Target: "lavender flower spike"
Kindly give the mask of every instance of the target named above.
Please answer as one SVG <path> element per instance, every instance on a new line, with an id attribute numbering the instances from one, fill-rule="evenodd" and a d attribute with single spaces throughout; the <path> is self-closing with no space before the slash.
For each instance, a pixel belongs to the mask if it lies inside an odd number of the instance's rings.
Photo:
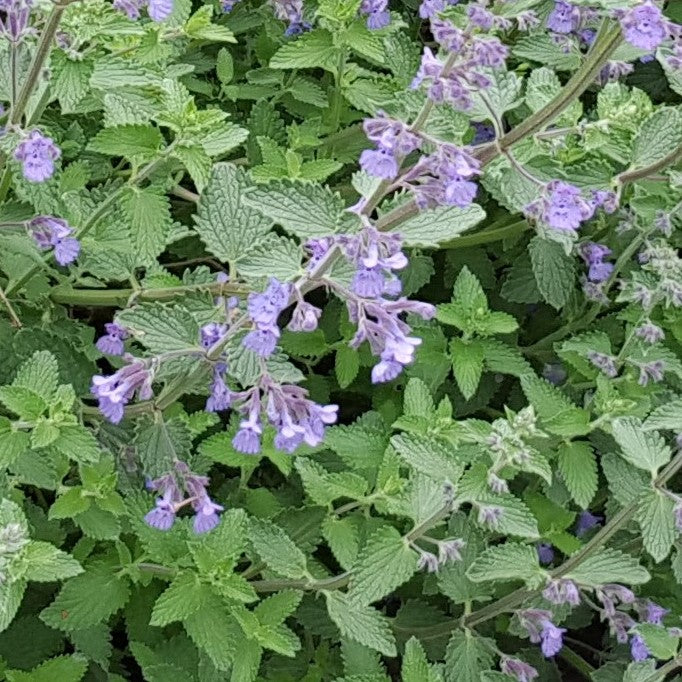
<path id="1" fill-rule="evenodd" d="M 540 675 L 536 669 L 520 659 L 504 657 L 502 661 L 501 666 L 501 671 L 506 674 L 515 678 L 519 682 L 531 682 Z"/>
<path id="2" fill-rule="evenodd" d="M 668 25 L 660 9 L 650 0 L 644 2 L 625 11 L 620 20 L 621 26 L 626 40 L 634 46 L 647 51 L 654 51 L 669 35 Z"/>
<path id="3" fill-rule="evenodd" d="M 80 252 L 80 242 L 73 236 L 73 230 L 66 221 L 50 216 L 38 216 L 29 222 L 28 226 L 37 247 L 45 251 L 53 247 L 55 259 L 59 264 L 64 266 L 69 264 L 77 258 Z"/>
<path id="4" fill-rule="evenodd" d="M 219 522 L 218 512 L 224 509 L 222 506 L 215 503 L 211 500 L 206 490 L 209 480 L 207 477 L 194 474 L 185 475 L 185 486 L 190 497 L 192 507 L 196 513 L 193 525 L 195 533 L 202 534 L 212 530 Z"/>
<path id="5" fill-rule="evenodd" d="M 155 508 L 146 514 L 144 519 L 147 524 L 159 530 L 167 531 L 171 528 L 174 522 L 177 509 L 182 504 L 183 496 L 182 492 L 178 486 L 174 476 L 170 473 L 148 483 L 147 488 L 161 493 L 161 497 L 157 498 Z"/>
<path id="6" fill-rule="evenodd" d="M 580 23 L 580 9 L 569 2 L 558 0 L 555 5 L 547 20 L 547 28 L 557 33 L 566 34 L 570 33 L 576 30 Z"/>
<path id="7" fill-rule="evenodd" d="M 116 356 L 121 356 L 124 352 L 124 345 L 123 341 L 128 337 L 128 333 L 126 329 L 113 322 L 105 324 L 106 334 L 98 339 L 96 343 L 97 349 L 106 354 Z"/>
<path id="8" fill-rule="evenodd" d="M 557 580 L 552 580 L 545 589 L 542 594 L 548 601 L 556 605 L 567 604 L 574 606 L 580 604 L 580 594 L 576 585 L 573 581 L 565 579 L 559 579 Z"/>
<path id="9" fill-rule="evenodd" d="M 531 642 L 536 643 L 541 643 L 541 649 L 543 654 L 546 658 L 550 658 L 556 655 L 561 649 L 563 645 L 563 635 L 566 631 L 565 629 L 556 627 L 550 620 L 552 615 L 549 611 L 538 609 L 529 609 L 519 612 L 519 617 L 521 624 L 527 631 Z"/>
<path id="10" fill-rule="evenodd" d="M 124 356 L 129 363 L 114 374 L 108 377 L 97 375 L 93 377 L 91 391 L 99 400 L 99 408 L 103 415 L 112 423 L 119 423 L 124 415 L 124 407 L 132 398 L 136 391 L 140 399 L 147 400 L 152 397 L 152 375 L 145 363 L 130 356 Z"/>
<path id="11" fill-rule="evenodd" d="M 60 150 L 55 144 L 52 139 L 43 135 L 38 130 L 34 130 L 15 148 L 14 158 L 22 163 L 23 176 L 30 182 L 42 182 L 48 179 L 54 174 L 55 166 L 54 161 L 58 159 L 61 154 Z"/>

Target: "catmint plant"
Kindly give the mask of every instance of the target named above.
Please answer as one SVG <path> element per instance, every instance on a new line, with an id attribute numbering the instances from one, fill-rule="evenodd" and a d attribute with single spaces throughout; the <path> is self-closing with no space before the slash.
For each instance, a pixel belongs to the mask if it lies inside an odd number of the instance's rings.
<path id="1" fill-rule="evenodd" d="M 413 4 L 382 0 L 225 0 L 214 4 L 159 0 L 66 0 L 55 4 L 0 0 L 0 465 L 0 655 L 7 680 L 171 679 L 243 682 L 399 680 L 406 682 L 587 679 L 663 682 L 682 671 L 679 593 L 682 550 L 682 13 L 676 3 L 659 0 L 427 0 Z"/>

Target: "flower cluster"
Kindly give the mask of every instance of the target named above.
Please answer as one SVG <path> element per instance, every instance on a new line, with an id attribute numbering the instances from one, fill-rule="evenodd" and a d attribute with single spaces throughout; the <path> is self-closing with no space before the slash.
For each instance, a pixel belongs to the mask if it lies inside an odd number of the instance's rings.
<path id="1" fill-rule="evenodd" d="M 388 8 L 388 0 L 362 0 L 359 12 L 368 18 L 366 19 L 367 27 L 371 30 L 377 30 L 386 27 L 390 22 L 391 17 Z"/>
<path id="2" fill-rule="evenodd" d="M 76 238 L 71 236 L 75 230 L 65 221 L 51 216 L 38 216 L 28 223 L 29 230 L 37 246 L 42 250 L 53 249 L 55 260 L 61 265 L 65 266 L 75 261 L 80 252 L 80 243 Z"/>
<path id="3" fill-rule="evenodd" d="M 275 16 L 282 21 L 287 22 L 288 26 L 285 31 L 285 35 L 290 36 L 297 35 L 311 28 L 311 24 L 303 19 L 303 0 L 272 0 Z"/>
<path id="4" fill-rule="evenodd" d="M 588 242 L 581 246 L 579 251 L 582 258 L 588 266 L 588 280 L 595 283 L 601 283 L 608 279 L 613 271 L 614 265 L 608 262 L 604 262 L 604 258 L 612 254 L 611 250 L 606 246 L 592 242 Z"/>
<path id="5" fill-rule="evenodd" d="M 108 376 L 97 375 L 92 378 L 91 393 L 98 398 L 99 411 L 112 423 L 118 423 L 123 419 L 125 405 L 129 403 L 136 393 L 140 400 L 150 400 L 153 394 L 152 388 L 153 374 L 146 362 L 127 354 L 123 356 L 127 364 L 112 375 Z"/>
<path id="6" fill-rule="evenodd" d="M 276 278 L 271 278 L 265 291 L 261 293 L 253 293 L 249 294 L 247 305 L 248 312 L 255 328 L 245 336 L 243 342 L 244 346 L 261 357 L 266 358 L 273 353 L 280 335 L 280 331 L 277 321 L 279 316 L 289 303 L 289 298 L 291 291 L 291 285 L 279 282 Z"/>
<path id="7" fill-rule="evenodd" d="M 376 149 L 363 151 L 360 157 L 360 165 L 368 174 L 387 180 L 395 179 L 399 172 L 401 161 L 406 155 L 419 148 L 421 142 L 420 138 L 409 130 L 405 124 L 399 121 L 389 119 L 381 113 L 377 118 L 364 121 L 364 130 L 369 140 L 375 143 Z"/>
<path id="8" fill-rule="evenodd" d="M 29 26 L 29 20 L 31 9 L 33 5 L 32 0 L 0 0 L 0 12 L 5 15 L 0 17 L 0 36 L 4 35 L 11 43 L 17 43 L 30 31 Z"/>
<path id="9" fill-rule="evenodd" d="M 42 182 L 53 176 L 55 169 L 55 161 L 60 157 L 61 152 L 52 139 L 43 135 L 37 130 L 32 130 L 17 146 L 14 152 L 14 158 L 22 164 L 23 175 L 29 182 Z"/>
<path id="10" fill-rule="evenodd" d="M 191 472 L 188 466 L 184 462 L 176 461 L 175 466 L 175 471 L 147 483 L 148 489 L 159 493 L 155 507 L 145 515 L 144 519 L 147 524 L 159 530 L 167 531 L 173 526 L 178 511 L 187 505 L 191 506 L 195 513 L 193 525 L 194 532 L 198 534 L 206 533 L 216 527 L 220 521 L 218 513 L 224 508 L 212 501 L 206 489 L 209 483 L 209 478 Z"/>
<path id="11" fill-rule="evenodd" d="M 173 0 L 114 0 L 113 5 L 116 9 L 123 12 L 132 20 L 139 19 L 142 9 L 146 7 L 149 17 L 156 22 L 161 22 L 167 19 L 171 14 L 173 10 Z"/>
<path id="12" fill-rule="evenodd" d="M 561 649 L 563 645 L 563 635 L 567 630 L 556 626 L 551 622 L 552 615 L 550 611 L 539 609 L 527 609 L 517 613 L 521 625 L 527 632 L 532 643 L 540 643 L 542 652 L 545 657 L 550 658 L 556 655 Z"/>
<path id="13" fill-rule="evenodd" d="M 464 547 L 466 543 L 461 539 L 434 540 L 430 538 L 424 537 L 423 539 L 437 545 L 438 551 L 438 555 L 424 550 L 413 542 L 411 545 L 419 554 L 417 565 L 418 570 L 425 570 L 430 573 L 437 573 L 440 568 L 447 563 L 462 560 L 461 551 Z"/>
<path id="14" fill-rule="evenodd" d="M 121 356 L 124 352 L 124 341 L 128 336 L 128 331 L 123 327 L 113 322 L 105 324 L 105 328 L 106 334 L 102 336 L 97 340 L 96 345 L 97 349 L 106 354 L 114 356 Z"/>
<path id="15" fill-rule="evenodd" d="M 666 20 L 658 6 L 650 0 L 645 1 L 626 10 L 616 12 L 625 38 L 629 43 L 638 48 L 649 51 L 654 51 L 677 30 L 676 25 Z"/>
<path id="16" fill-rule="evenodd" d="M 505 657 L 502 661 L 500 666 L 501 672 L 512 677 L 518 681 L 516 682 L 531 682 L 539 676 L 538 671 L 532 666 L 517 658 Z"/>

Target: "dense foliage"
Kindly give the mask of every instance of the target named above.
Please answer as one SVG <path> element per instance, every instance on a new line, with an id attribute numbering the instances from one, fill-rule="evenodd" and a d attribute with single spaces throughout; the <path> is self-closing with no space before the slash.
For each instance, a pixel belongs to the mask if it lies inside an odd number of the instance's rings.
<path id="1" fill-rule="evenodd" d="M 546 680 L 661 682 L 682 669 L 682 502 L 678 473 L 682 461 L 682 2 L 651 0 L 295 0 L 200 2 L 196 0 L 0 0 L 0 628 L 0 671 L 9 682 L 104 680 L 272 682 L 488 682 Z"/>

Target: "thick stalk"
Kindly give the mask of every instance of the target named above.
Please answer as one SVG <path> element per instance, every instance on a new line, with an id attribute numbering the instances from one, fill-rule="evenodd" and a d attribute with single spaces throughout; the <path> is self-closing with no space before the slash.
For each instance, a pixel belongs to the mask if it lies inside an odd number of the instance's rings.
<path id="1" fill-rule="evenodd" d="M 563 564 L 550 573 L 553 578 L 565 576 L 573 570 L 586 559 L 598 550 L 616 534 L 631 518 L 637 510 L 638 505 L 636 501 L 624 507 L 589 541 L 577 552 L 566 560 Z M 524 588 L 519 588 L 506 596 L 474 612 L 463 619 L 463 625 L 467 627 L 473 627 L 490 619 L 502 613 L 515 610 L 520 607 L 527 598 L 539 594 L 543 588 L 535 590 L 528 590 Z M 661 472 L 655 480 L 654 487 L 664 486 L 682 467 L 682 450 L 676 455 Z"/>

